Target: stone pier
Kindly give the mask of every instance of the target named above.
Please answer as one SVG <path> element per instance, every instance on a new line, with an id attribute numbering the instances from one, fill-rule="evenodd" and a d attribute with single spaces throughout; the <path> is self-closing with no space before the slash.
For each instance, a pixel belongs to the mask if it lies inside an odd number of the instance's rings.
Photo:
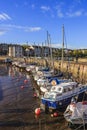
<path id="1" fill-rule="evenodd" d="M 39 64 L 40 65 L 44 65 L 45 66 L 48 62 L 48 66 L 50 66 L 50 67 L 62 72 L 70 74 L 72 74 L 72 77 L 76 80 L 82 83 L 87 83 L 87 64 L 83 63 L 85 64 L 81 63 L 83 64 L 79 63 L 73 62 L 65 62 L 67 61 L 63 62 L 63 66 L 61 62 L 62 61 L 55 61 L 57 60 L 54 61 L 42 59 L 38 59 L 32 58 L 28 60 L 30 61 L 28 62 L 35 62 Z"/>

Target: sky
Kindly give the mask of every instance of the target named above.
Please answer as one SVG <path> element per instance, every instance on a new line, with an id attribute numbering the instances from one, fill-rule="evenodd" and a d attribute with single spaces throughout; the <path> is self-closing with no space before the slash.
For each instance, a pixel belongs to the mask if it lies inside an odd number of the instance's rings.
<path id="1" fill-rule="evenodd" d="M 50 39 L 51 44 L 53 47 L 60 48 L 62 47 L 63 39 L 63 24 L 64 26 L 64 46 L 67 46 L 67 48 L 76 49 L 87 49 L 87 0 L 0 0 L 0 43 L 4 43 L 21 44 L 42 45 L 47 45 L 47 32 L 49 33 Z"/>

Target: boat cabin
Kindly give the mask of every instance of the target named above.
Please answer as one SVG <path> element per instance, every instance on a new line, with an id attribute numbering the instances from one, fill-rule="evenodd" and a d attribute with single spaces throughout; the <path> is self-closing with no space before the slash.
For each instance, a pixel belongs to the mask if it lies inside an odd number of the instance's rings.
<path id="1" fill-rule="evenodd" d="M 75 88 L 77 87 L 77 82 L 66 82 L 68 83 L 64 82 L 66 83 L 61 83 L 55 86 L 52 86 L 51 90 L 49 91 L 55 91 L 61 93 L 71 91 Z"/>
<path id="2" fill-rule="evenodd" d="M 58 99 L 60 97 L 61 99 L 62 96 L 66 96 L 71 95 L 74 90 L 77 86 L 77 83 L 75 82 L 70 82 L 66 83 L 62 83 L 58 85 L 54 86 L 53 85 L 50 91 L 45 93 L 44 96 L 44 98 L 48 99 L 47 98 L 51 100 L 53 99 L 54 100 Z"/>

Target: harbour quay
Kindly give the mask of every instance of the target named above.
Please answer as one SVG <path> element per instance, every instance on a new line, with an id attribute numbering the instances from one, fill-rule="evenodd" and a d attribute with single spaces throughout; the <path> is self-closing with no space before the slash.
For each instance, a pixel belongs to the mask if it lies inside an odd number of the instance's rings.
<path id="1" fill-rule="evenodd" d="M 50 68 L 53 68 L 57 73 L 62 72 L 63 72 L 64 76 L 68 78 L 70 78 L 70 75 L 73 79 L 74 80 L 75 80 L 81 83 L 86 83 L 87 81 L 87 72 L 86 74 L 87 70 L 87 60 L 86 62 L 87 59 L 79 59 L 78 64 L 76 61 L 72 61 L 68 62 L 69 61 L 63 61 L 63 65 L 62 66 L 62 61 L 58 60 L 60 61 L 56 60 L 52 60 L 48 59 L 49 60 L 42 58 L 29 58 L 25 61 L 28 63 L 37 63 L 38 65 L 45 66 L 50 66 Z M 19 59 L 22 60 L 23 62 L 23 59 Z"/>
<path id="2" fill-rule="evenodd" d="M 63 61 L 63 65 L 62 66 L 62 61 L 60 60 L 55 60 L 47 59 L 49 60 L 42 58 L 34 57 L 30 57 L 26 58 L 26 62 L 25 60 L 22 56 L 22 59 L 21 57 L 19 58 L 15 58 L 9 57 L 10 58 L 8 59 L 12 59 L 12 61 L 18 61 L 26 63 L 25 62 L 28 64 L 29 63 L 34 63 L 34 62 L 38 64 L 38 65 L 47 66 L 45 65 L 49 66 L 58 72 L 62 72 L 66 75 L 64 76 L 72 76 L 72 78 L 82 83 L 86 83 L 87 81 L 87 72 L 86 74 L 87 70 L 87 59 L 85 58 L 86 59 L 82 58 L 82 59 L 80 58 L 78 62 L 74 61 L 68 61 L 70 62 L 66 61 Z M 0 56 L 0 63 L 5 63 L 5 59 L 7 59 L 8 57 L 8 56 Z M 24 69 L 25 67 L 22 68 L 21 66 L 20 68 Z"/>

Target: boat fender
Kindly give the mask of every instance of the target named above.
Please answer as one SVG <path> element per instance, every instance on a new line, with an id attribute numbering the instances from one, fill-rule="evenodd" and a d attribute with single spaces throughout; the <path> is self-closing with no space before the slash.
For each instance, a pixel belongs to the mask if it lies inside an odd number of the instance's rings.
<path id="1" fill-rule="evenodd" d="M 24 81 L 25 84 L 29 82 L 28 81 L 26 78 Z"/>
<path id="2" fill-rule="evenodd" d="M 83 105 L 87 105 L 87 101 L 83 101 L 82 104 Z"/>
<path id="3" fill-rule="evenodd" d="M 41 109 L 40 108 L 36 108 L 35 110 L 35 114 L 38 115 L 40 115 L 41 111 Z"/>
<path id="4" fill-rule="evenodd" d="M 24 86 L 21 86 L 21 89 L 24 89 Z"/>
<path id="5" fill-rule="evenodd" d="M 54 117 L 58 117 L 58 112 L 54 112 L 53 115 Z"/>
<path id="6" fill-rule="evenodd" d="M 33 97 L 37 97 L 37 95 L 38 94 L 34 93 Z"/>
<path id="7" fill-rule="evenodd" d="M 51 114 L 51 117 L 58 117 L 58 112 L 55 112 Z"/>
<path id="8" fill-rule="evenodd" d="M 55 80 L 54 80 L 51 81 L 52 86 L 58 85 L 57 84 Z"/>
<path id="9" fill-rule="evenodd" d="M 52 113 L 51 116 L 52 117 L 54 117 Z"/>

